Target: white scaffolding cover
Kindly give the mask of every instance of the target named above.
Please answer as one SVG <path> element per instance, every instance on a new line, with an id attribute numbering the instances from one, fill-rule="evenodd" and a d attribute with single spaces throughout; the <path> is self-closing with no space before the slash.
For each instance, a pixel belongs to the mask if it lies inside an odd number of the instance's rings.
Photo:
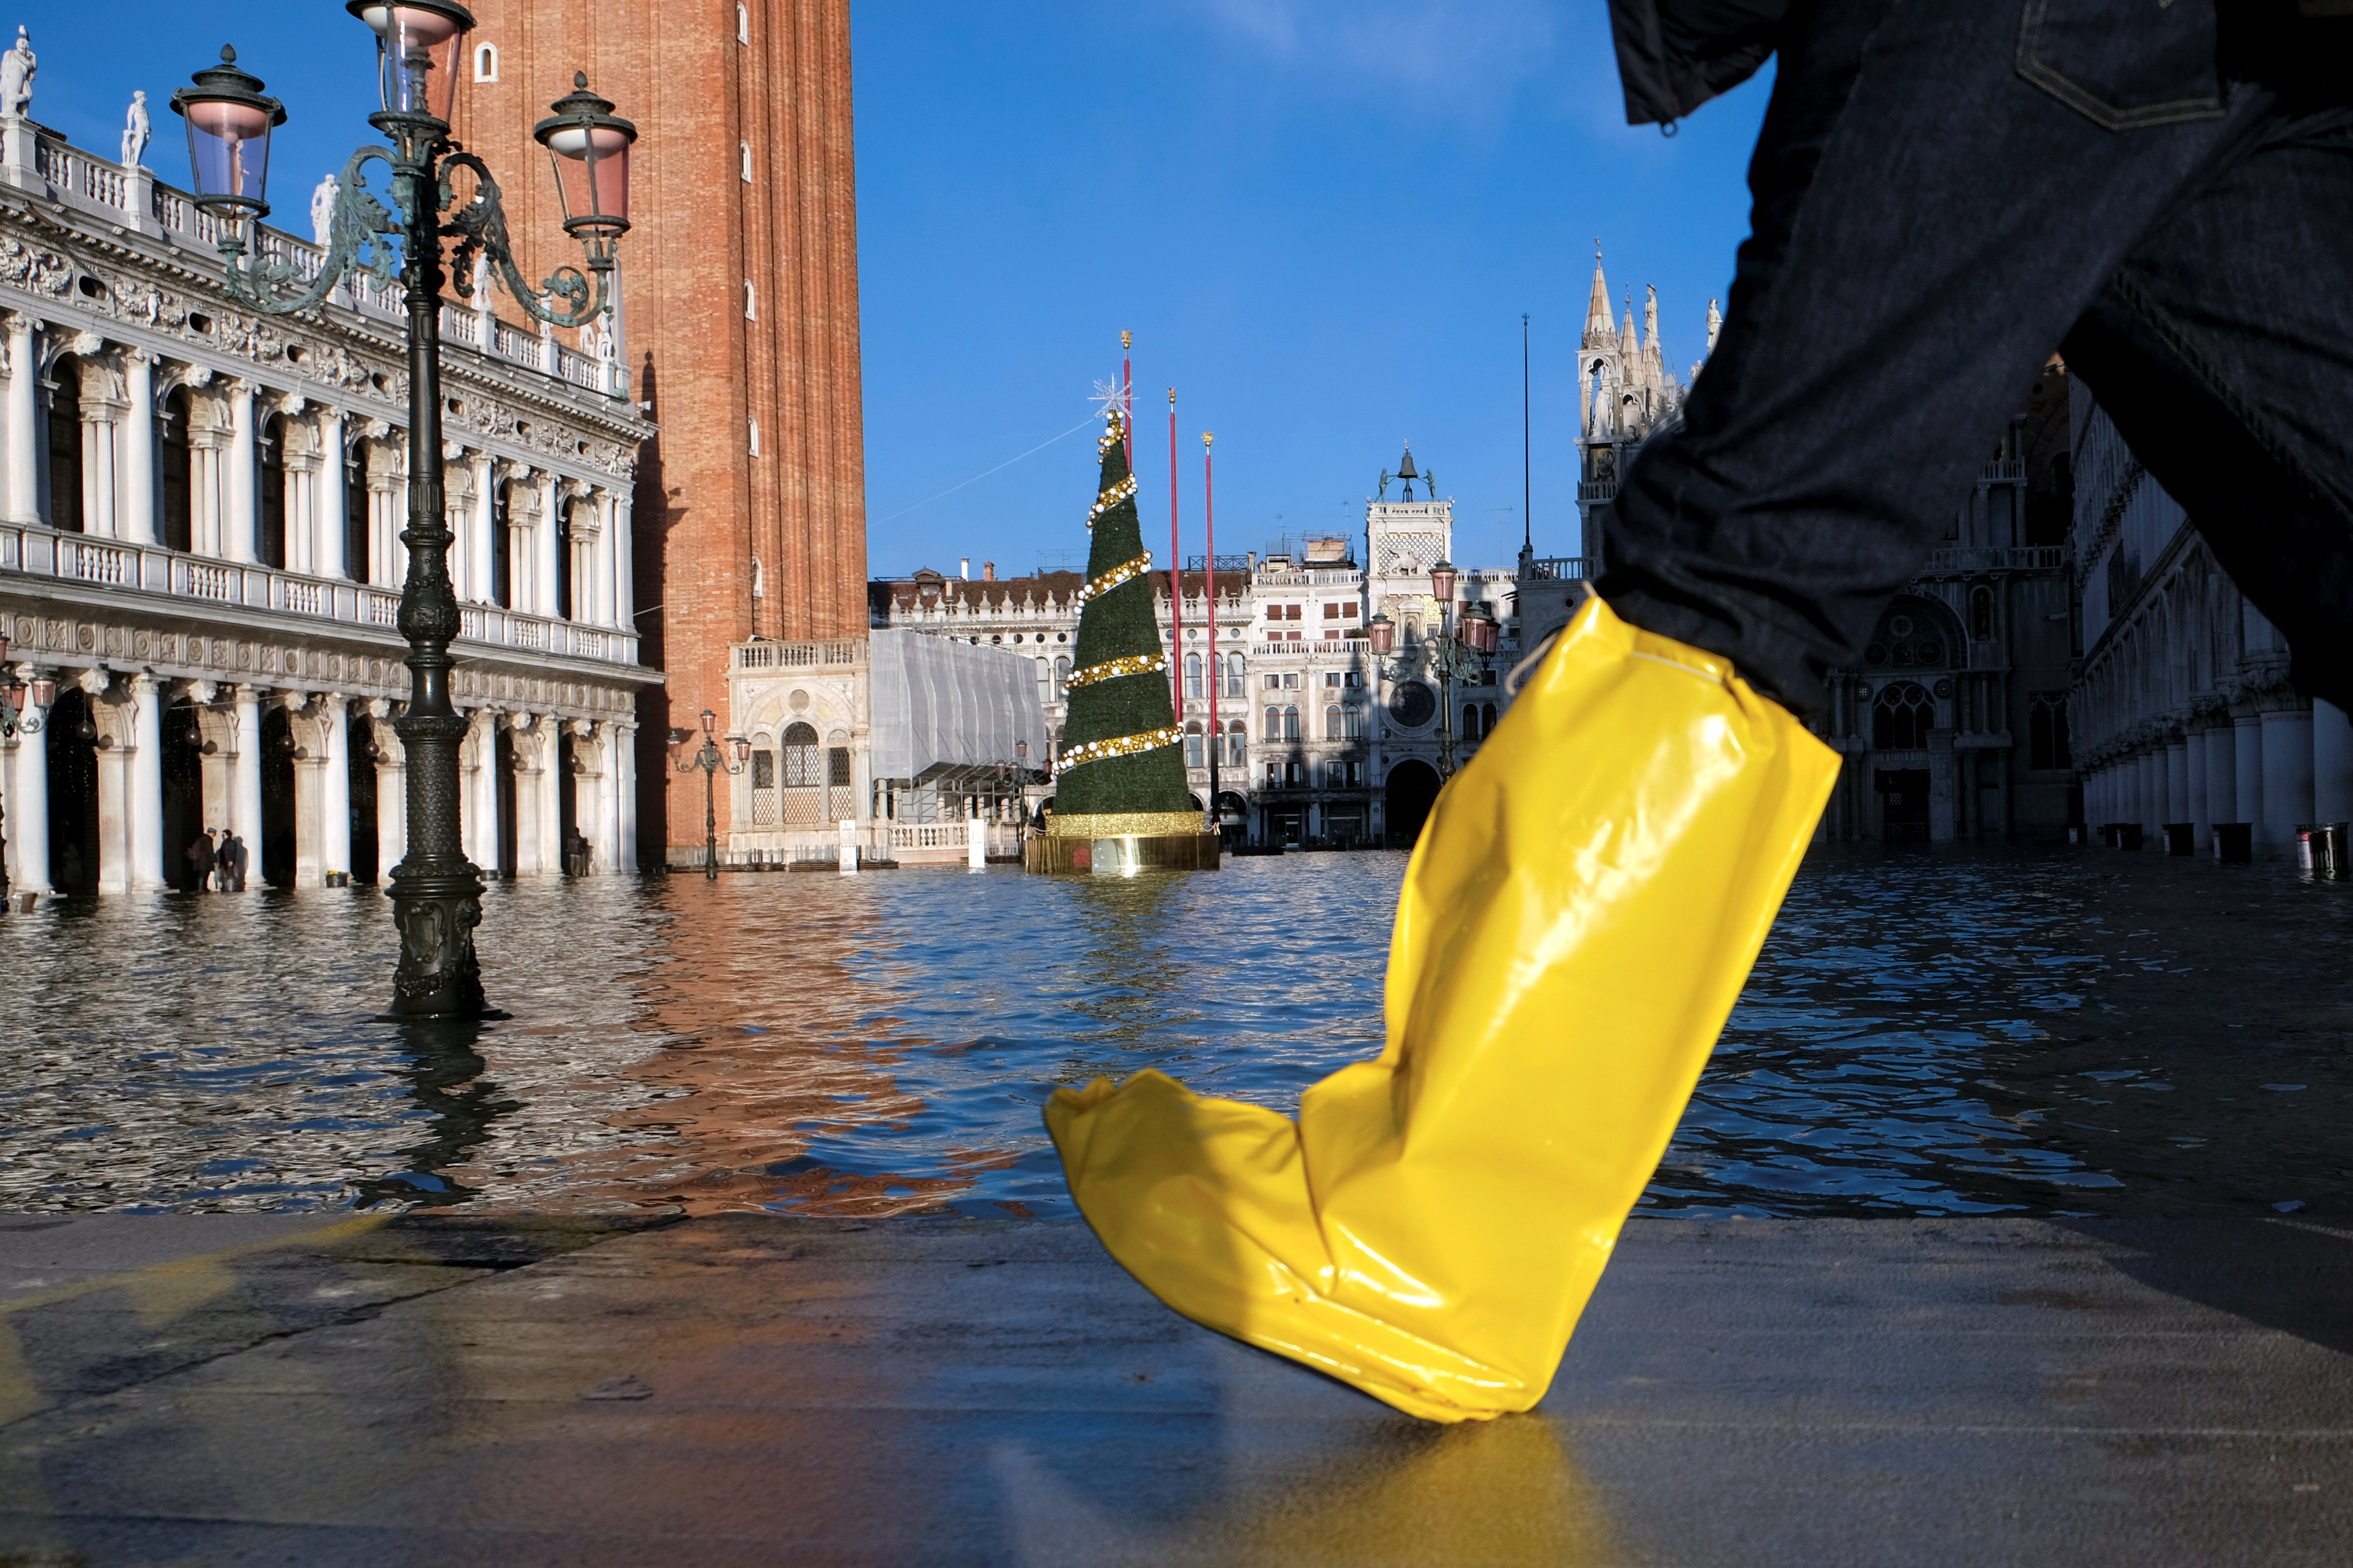
<path id="1" fill-rule="evenodd" d="M 1031 657 L 1000 647 L 970 644 L 905 629 L 877 629 L 871 634 L 871 769 L 877 779 L 913 779 L 936 764 L 971 765 L 1015 763 L 1017 742 L 1028 742 L 1030 766 L 1039 766 L 1046 753 L 1047 728 L 1038 689 L 1036 662 Z"/>

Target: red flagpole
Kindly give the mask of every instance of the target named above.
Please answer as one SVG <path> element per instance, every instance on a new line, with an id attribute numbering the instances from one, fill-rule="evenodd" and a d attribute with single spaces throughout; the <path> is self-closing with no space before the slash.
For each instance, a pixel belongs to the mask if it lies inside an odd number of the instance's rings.
<path id="1" fill-rule="evenodd" d="M 1221 664 L 1217 647 L 1215 575 L 1212 433 L 1204 432 L 1206 557 L 1205 593 L 1208 607 L 1208 759 L 1210 795 L 1208 820 L 1212 830 L 1221 832 L 1219 802 L 1219 752 L 1223 743 L 1219 728 L 1218 700 Z"/>
<path id="2" fill-rule="evenodd" d="M 1181 733 L 1185 702 L 1182 670 L 1181 579 L 1182 564 L 1178 522 L 1178 481 L 1176 388 L 1168 388 L 1169 417 L 1171 537 L 1171 564 L 1169 575 L 1171 593 L 1171 664 L 1175 718 Z"/>

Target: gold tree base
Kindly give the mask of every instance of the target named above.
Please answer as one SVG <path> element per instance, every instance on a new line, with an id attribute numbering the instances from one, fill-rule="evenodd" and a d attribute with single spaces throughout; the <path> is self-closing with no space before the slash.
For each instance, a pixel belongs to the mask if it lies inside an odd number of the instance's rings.
<path id="1" fill-rule="evenodd" d="M 1219 863 L 1219 836 L 1196 829 L 1184 833 L 1114 833 L 1085 837 L 1068 831 L 1024 840 L 1024 865 L 1027 871 L 1039 874 L 1128 876 L 1149 870 L 1216 869 Z M 1180 816 L 1198 822 L 1192 813 L 1151 815 Z"/>

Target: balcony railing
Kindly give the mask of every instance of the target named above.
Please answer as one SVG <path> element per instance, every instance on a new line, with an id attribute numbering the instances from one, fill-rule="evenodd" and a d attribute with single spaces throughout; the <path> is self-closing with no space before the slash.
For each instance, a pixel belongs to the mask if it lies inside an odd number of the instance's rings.
<path id="1" fill-rule="evenodd" d="M 756 670 L 825 668 L 849 668 L 864 663 L 868 644 L 859 640 L 789 642 L 765 640 L 733 645 L 733 668 L 739 670 Z"/>
<path id="2" fill-rule="evenodd" d="M 58 204 L 119 223 L 135 219 L 143 199 L 147 221 L 205 255 L 214 253 L 220 237 L 219 224 L 186 193 L 153 181 L 153 177 L 83 151 L 45 129 L 34 128 L 32 173 Z M 629 395 L 629 369 L 617 362 L 581 353 L 533 331 L 498 321 L 485 344 L 478 311 L 445 302 L 442 316 L 442 335 L 491 359 L 544 373 L 577 386 L 620 399 Z M 346 280 L 329 300 L 373 319 L 396 322 L 405 318 L 405 300 L 399 284 L 381 284 L 373 274 L 363 273 Z M 304 282 L 315 279 L 324 260 L 325 248 L 273 227 L 258 226 L 249 242 L 264 258 L 285 264 Z M 8 175 L 19 184 L 25 179 L 19 164 Z"/>
<path id="3" fill-rule="evenodd" d="M 396 625 L 398 593 L 372 585 L 295 574 L 259 564 L 220 562 L 153 546 L 92 539 L 24 524 L 0 524 L 0 573 L 79 582 L 133 594 L 262 611 L 387 631 Z M 460 641 L 634 666 L 637 661 L 637 637 L 626 632 L 490 606 L 462 606 Z M 0 574 L 0 592 L 16 585 Z"/>
<path id="4" fill-rule="evenodd" d="M 1531 561 L 1524 580 L 1532 581 L 1588 581 L 1597 574 L 1599 562 L 1593 558 L 1574 557 L 1536 558 Z"/>
<path id="5" fill-rule="evenodd" d="M 1578 487 L 1578 499 L 1581 502 L 1595 503 L 1613 502 L 1619 491 L 1619 480 L 1582 481 Z"/>

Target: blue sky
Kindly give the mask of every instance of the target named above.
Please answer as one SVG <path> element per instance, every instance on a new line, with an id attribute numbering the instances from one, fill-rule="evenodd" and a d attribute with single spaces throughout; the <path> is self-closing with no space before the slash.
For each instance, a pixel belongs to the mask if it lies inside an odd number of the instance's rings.
<path id="1" fill-rule="evenodd" d="M 1134 331 L 1146 542 L 1166 537 L 1166 386 L 1177 386 L 1187 551 L 1200 551 L 1200 431 L 1216 430 L 1220 552 L 1259 549 L 1282 532 L 1360 531 L 1364 500 L 1405 438 L 1457 503 L 1458 561 L 1508 564 L 1521 535 L 1520 314 L 1533 317 L 1535 535 L 1540 553 L 1573 552 L 1574 350 L 1599 237 L 1616 295 L 1658 286 L 1669 362 L 1684 368 L 1700 354 L 1707 300 L 1724 295 L 1746 212 L 1742 174 L 1765 100 L 1761 80 L 1705 109 L 1672 139 L 1623 125 L 1602 0 L 1146 0 L 1129 5 L 956 6 L 929 0 L 858 0 L 853 8 L 871 566 L 878 574 L 990 558 L 1008 573 L 1083 548 L 1094 461 L 1084 430 L 941 496 L 1085 420 L 1092 383 L 1116 374 L 1120 330 Z M 272 162 L 281 216 L 302 227 L 301 194 L 369 132 L 373 40 L 333 0 L 257 0 L 226 14 L 142 3 L 23 13 L 41 58 L 35 116 L 91 148 L 112 148 L 132 88 L 145 87 L 157 111 L 153 167 L 185 184 L 185 153 L 167 95 L 229 40 L 290 110 Z"/>

